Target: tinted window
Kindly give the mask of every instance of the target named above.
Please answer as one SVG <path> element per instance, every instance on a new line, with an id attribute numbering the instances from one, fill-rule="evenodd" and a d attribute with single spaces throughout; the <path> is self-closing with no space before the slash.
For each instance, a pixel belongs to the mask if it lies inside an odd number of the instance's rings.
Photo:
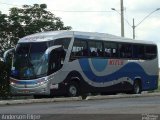
<path id="1" fill-rule="evenodd" d="M 87 43 L 85 40 L 79 39 L 75 39 L 72 50 L 71 57 L 74 58 L 72 57 L 77 57 L 88 56 Z"/>
<path id="2" fill-rule="evenodd" d="M 119 54 L 120 58 L 132 58 L 132 45 L 130 44 L 125 44 L 121 43 L 123 44 L 119 44 Z"/>
<path id="3" fill-rule="evenodd" d="M 47 43 L 45 42 L 40 42 L 38 43 L 32 43 L 18 44 L 16 48 L 16 53 L 19 54 L 24 54 L 35 53 L 39 53 L 44 52 L 47 48 Z"/>
<path id="4" fill-rule="evenodd" d="M 118 57 L 118 54 L 117 45 L 118 44 L 114 43 L 105 42 L 104 45 L 104 49 L 105 55 L 104 53 L 105 57 L 109 57 L 114 58 Z"/>
<path id="5" fill-rule="evenodd" d="M 16 53 L 19 54 L 28 54 L 29 53 L 30 45 L 31 44 L 26 43 L 28 44 L 18 44 L 16 47 Z"/>
<path id="6" fill-rule="evenodd" d="M 133 58 L 136 59 L 144 59 L 144 45 L 133 45 Z"/>
<path id="7" fill-rule="evenodd" d="M 156 57 L 157 53 L 157 51 L 156 46 L 151 45 L 153 46 L 149 45 L 146 45 L 148 46 L 145 46 L 145 59 L 152 59 Z"/>
<path id="8" fill-rule="evenodd" d="M 89 48 L 90 57 L 91 56 L 98 57 L 102 57 L 103 55 L 103 51 L 102 42 L 94 41 L 90 41 L 88 42 Z"/>
<path id="9" fill-rule="evenodd" d="M 39 43 L 31 44 L 31 46 L 30 50 L 32 53 L 43 52 L 47 49 L 47 43 L 45 42 L 41 42 L 43 43 Z"/>
<path id="10" fill-rule="evenodd" d="M 57 39 L 49 42 L 49 46 L 57 45 L 61 45 L 65 48 L 63 49 L 68 49 L 71 39 L 72 38 L 59 38 L 61 39 Z"/>

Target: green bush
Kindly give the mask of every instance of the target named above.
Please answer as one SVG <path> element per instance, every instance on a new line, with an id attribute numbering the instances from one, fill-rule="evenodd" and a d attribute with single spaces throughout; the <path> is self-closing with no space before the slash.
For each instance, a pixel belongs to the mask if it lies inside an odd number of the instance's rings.
<path id="1" fill-rule="evenodd" d="M 0 61 L 0 98 L 4 99 L 2 98 L 8 98 L 10 95 L 10 90 L 9 87 L 10 89 L 9 84 L 9 65 L 8 67 L 5 63 L 4 65 L 4 62 Z"/>

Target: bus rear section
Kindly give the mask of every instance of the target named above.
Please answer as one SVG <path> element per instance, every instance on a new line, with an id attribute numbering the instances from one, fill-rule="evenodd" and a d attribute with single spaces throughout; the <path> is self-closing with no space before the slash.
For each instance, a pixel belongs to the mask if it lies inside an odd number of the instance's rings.
<path id="1" fill-rule="evenodd" d="M 126 41 L 120 40 L 118 41 L 90 39 L 86 38 L 87 39 L 81 38 L 75 38 L 70 59 L 70 66 L 77 66 L 72 70 L 76 72 L 73 74 L 77 74 L 80 76 L 73 76 L 78 79 L 75 81 L 81 81 L 80 83 L 78 82 L 75 84 L 83 84 L 79 86 L 83 92 L 103 93 L 106 94 L 121 92 L 138 94 L 143 91 L 147 91 L 154 90 L 158 88 L 158 55 L 157 48 L 156 44 L 150 43 L 144 43 L 140 42 L 134 43 L 131 41 Z"/>

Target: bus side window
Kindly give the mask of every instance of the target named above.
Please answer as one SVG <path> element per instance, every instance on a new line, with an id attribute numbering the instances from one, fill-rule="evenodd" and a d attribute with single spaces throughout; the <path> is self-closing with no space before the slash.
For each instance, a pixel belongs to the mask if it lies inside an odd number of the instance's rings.
<path id="1" fill-rule="evenodd" d="M 152 59 L 156 57 L 157 55 L 157 51 L 156 46 L 150 45 L 146 45 L 145 48 L 145 59 Z"/>
<path id="2" fill-rule="evenodd" d="M 138 59 L 138 46 L 137 45 L 133 45 L 133 56 L 132 54 L 133 58 L 134 59 Z"/>
<path id="3" fill-rule="evenodd" d="M 133 45 L 133 59 L 144 59 L 144 45 L 135 45 L 137 44 Z"/>
<path id="4" fill-rule="evenodd" d="M 63 49 L 68 49 L 69 44 L 71 40 L 71 38 L 62 38 L 54 40 L 54 45 L 61 45 L 65 48 Z"/>
<path id="5" fill-rule="evenodd" d="M 104 42 L 104 52 L 105 52 L 104 56 L 110 58 L 117 58 L 118 56 L 117 44 L 112 42 Z"/>
<path id="6" fill-rule="evenodd" d="M 91 40 L 87 43 L 89 44 L 90 56 L 97 57 L 102 57 L 103 55 L 103 51 L 102 42 L 96 41 L 91 41 Z"/>
<path id="7" fill-rule="evenodd" d="M 87 57 L 88 55 L 87 42 L 85 40 L 79 39 L 75 39 L 72 50 L 71 54 L 71 58 L 70 59 L 72 60 L 83 57 Z"/>
<path id="8" fill-rule="evenodd" d="M 50 53 L 49 68 L 49 74 L 51 74 L 61 69 L 63 65 L 65 55 L 65 51 L 63 49 L 61 50 L 54 50 Z"/>
<path id="9" fill-rule="evenodd" d="M 120 45 L 119 43 L 119 54 L 120 58 L 132 58 L 132 45 L 130 44 L 125 43 L 121 43 Z"/>

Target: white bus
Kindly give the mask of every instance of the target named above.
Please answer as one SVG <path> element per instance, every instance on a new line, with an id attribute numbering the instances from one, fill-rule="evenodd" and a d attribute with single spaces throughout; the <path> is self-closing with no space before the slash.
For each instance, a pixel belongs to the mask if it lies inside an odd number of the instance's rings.
<path id="1" fill-rule="evenodd" d="M 7 55 L 12 52 L 13 56 L 10 79 L 11 93 L 14 95 L 33 95 L 37 97 L 41 95 L 64 95 L 73 96 L 84 95 L 88 93 L 101 93 L 105 94 L 121 92 L 138 94 L 144 91 L 154 90 L 158 88 L 158 58 L 157 45 L 152 42 L 135 40 L 119 37 L 113 35 L 100 33 L 81 32 L 73 31 L 53 31 L 47 32 L 38 33 L 21 38 L 15 48 L 7 51 L 4 55 L 4 60 L 7 59 Z"/>

